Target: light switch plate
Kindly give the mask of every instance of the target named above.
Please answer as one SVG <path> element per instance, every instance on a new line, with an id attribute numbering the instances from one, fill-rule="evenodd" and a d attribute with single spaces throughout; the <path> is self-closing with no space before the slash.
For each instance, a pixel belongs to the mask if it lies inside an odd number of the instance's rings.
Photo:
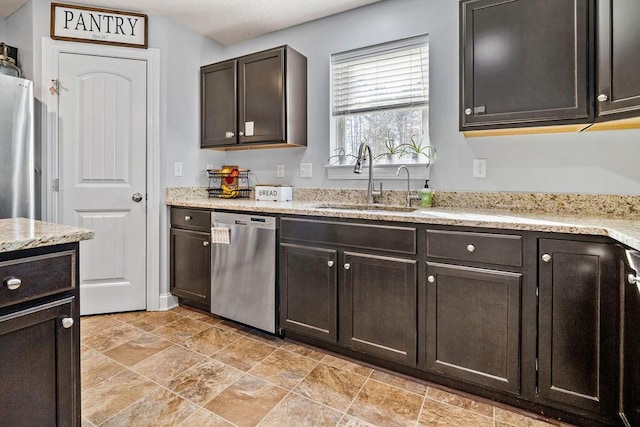
<path id="1" fill-rule="evenodd" d="M 312 176 L 312 163 L 300 163 L 300 177 L 303 178 L 311 178 Z"/>
<path id="2" fill-rule="evenodd" d="M 276 170 L 276 176 L 279 178 L 284 178 L 285 174 L 285 165 L 283 164 L 278 164 Z"/>
<path id="3" fill-rule="evenodd" d="M 176 177 L 180 177 L 183 175 L 182 168 L 183 165 L 182 162 L 175 162 L 174 165 L 174 174 Z"/>

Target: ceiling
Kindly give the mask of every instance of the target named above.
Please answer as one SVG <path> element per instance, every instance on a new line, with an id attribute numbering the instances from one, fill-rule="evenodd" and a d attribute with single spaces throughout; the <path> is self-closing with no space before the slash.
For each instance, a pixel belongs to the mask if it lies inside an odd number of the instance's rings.
<path id="1" fill-rule="evenodd" d="M 76 3 L 114 9 L 141 12 L 153 15 L 167 16 L 222 44 L 229 44 L 346 11 L 383 0 L 179 0 L 135 0 L 83 0 Z M 22 6 L 28 0 L 0 0 L 0 17 L 5 18 Z"/>

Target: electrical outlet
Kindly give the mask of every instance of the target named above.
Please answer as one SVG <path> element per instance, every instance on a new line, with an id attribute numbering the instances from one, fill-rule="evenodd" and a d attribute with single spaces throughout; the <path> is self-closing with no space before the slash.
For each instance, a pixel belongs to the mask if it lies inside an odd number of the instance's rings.
<path id="1" fill-rule="evenodd" d="M 480 178 L 486 178 L 487 174 L 487 170 L 486 159 L 473 159 L 473 177 Z"/>
<path id="2" fill-rule="evenodd" d="M 183 175 L 182 168 L 183 165 L 182 162 L 175 162 L 174 165 L 174 174 L 176 177 L 180 177 Z"/>
<path id="3" fill-rule="evenodd" d="M 312 176 L 312 164 L 310 163 L 300 163 L 300 177 L 303 178 L 311 178 Z"/>
<path id="4" fill-rule="evenodd" d="M 284 178 L 285 176 L 285 165 L 283 164 L 278 164 L 276 168 L 276 176 L 279 178 Z"/>

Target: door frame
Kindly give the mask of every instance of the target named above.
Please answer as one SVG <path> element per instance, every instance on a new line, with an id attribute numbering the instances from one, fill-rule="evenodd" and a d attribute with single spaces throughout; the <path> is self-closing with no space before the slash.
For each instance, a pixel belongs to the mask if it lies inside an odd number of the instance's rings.
<path id="1" fill-rule="evenodd" d="M 47 37 L 42 38 L 42 73 L 41 82 L 43 159 L 43 221 L 58 222 L 59 192 L 54 190 L 55 180 L 59 175 L 58 104 L 57 94 L 52 94 L 49 89 L 53 85 L 52 76 L 57 76 L 60 55 L 64 53 L 131 59 L 145 61 L 147 65 L 147 131 L 146 158 L 147 162 L 146 189 L 147 196 L 146 213 L 146 307 L 148 311 L 165 310 L 175 305 L 175 299 L 168 293 L 160 296 L 161 269 L 160 264 L 160 229 L 163 200 L 161 162 L 163 152 L 160 141 L 160 50 L 155 48 L 143 49 L 116 47 L 59 41 L 55 41 Z"/>

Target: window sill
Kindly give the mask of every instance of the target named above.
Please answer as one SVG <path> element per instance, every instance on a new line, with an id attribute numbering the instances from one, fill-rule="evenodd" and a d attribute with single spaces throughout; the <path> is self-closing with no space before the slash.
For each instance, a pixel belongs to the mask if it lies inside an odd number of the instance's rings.
<path id="1" fill-rule="evenodd" d="M 378 180 L 382 179 L 387 180 L 406 180 L 406 174 L 401 172 L 399 176 L 396 175 L 397 170 L 402 164 L 406 165 L 409 170 L 411 179 L 419 180 L 429 179 L 430 165 L 428 162 L 421 162 L 417 163 L 376 164 L 374 164 L 373 169 L 374 179 Z M 368 164 L 363 165 L 363 170 L 361 174 L 357 174 L 353 172 L 354 164 L 349 164 L 345 165 L 325 165 L 329 180 L 368 180 Z"/>

